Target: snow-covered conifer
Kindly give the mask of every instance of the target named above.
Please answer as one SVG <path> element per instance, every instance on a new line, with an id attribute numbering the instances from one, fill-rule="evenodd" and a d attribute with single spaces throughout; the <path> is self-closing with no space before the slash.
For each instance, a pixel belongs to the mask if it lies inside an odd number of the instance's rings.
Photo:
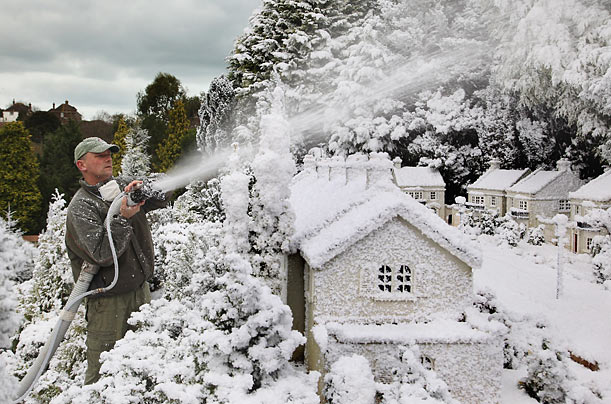
<path id="1" fill-rule="evenodd" d="M 222 148 L 228 147 L 231 142 L 230 136 L 231 134 L 230 127 L 231 115 L 234 111 L 235 98 L 235 94 L 232 83 L 223 75 L 212 80 L 208 92 L 203 99 L 199 110 L 200 124 L 197 130 L 196 138 L 199 149 L 207 153 L 211 154 Z"/>
<path id="2" fill-rule="evenodd" d="M 6 348 L 10 346 L 10 338 L 16 330 L 19 324 L 19 318 L 16 313 L 17 301 L 17 297 L 14 291 L 14 284 L 12 279 L 22 268 L 28 264 L 28 257 L 19 249 L 21 237 L 18 231 L 12 229 L 10 223 L 0 216 L 0 348 Z"/>
<path id="3" fill-rule="evenodd" d="M 121 170 L 123 175 L 133 177 L 142 177 L 148 175 L 150 172 L 150 157 L 146 151 L 150 137 L 147 130 L 142 128 L 138 124 L 133 128 L 127 133 L 125 139 L 126 150 L 121 163 Z"/>
<path id="4" fill-rule="evenodd" d="M 539 246 L 543 244 L 545 240 L 544 235 L 544 228 L 543 224 L 538 226 L 534 228 L 529 228 L 527 242 L 530 244 L 534 245 Z"/>
<path id="5" fill-rule="evenodd" d="M 289 241 L 293 232 L 294 214 L 289 205 L 290 189 L 289 184 L 296 170 L 295 163 L 290 151 L 290 128 L 283 114 L 283 90 L 278 86 L 272 93 L 271 111 L 262 118 L 259 150 L 252 164 L 255 181 L 251 203 L 251 212 L 252 220 L 250 229 L 251 233 L 250 243 L 255 255 L 252 260 L 255 274 L 265 276 L 271 283 L 272 288 L 279 290 L 281 280 L 285 277 L 280 272 L 280 263 L 281 255 L 289 250 Z"/>

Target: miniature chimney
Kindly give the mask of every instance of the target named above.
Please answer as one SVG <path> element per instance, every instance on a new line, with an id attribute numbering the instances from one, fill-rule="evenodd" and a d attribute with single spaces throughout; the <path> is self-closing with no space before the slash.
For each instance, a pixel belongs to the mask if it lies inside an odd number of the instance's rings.
<path id="1" fill-rule="evenodd" d="M 373 188 L 373 187 L 386 189 L 391 187 L 395 187 L 392 177 L 392 172 L 393 164 L 390 160 L 387 153 L 381 152 L 374 153 L 370 153 L 370 156 L 367 173 L 367 188 Z"/>
<path id="2" fill-rule="evenodd" d="M 336 181 L 342 184 L 346 184 L 346 166 L 344 158 L 340 156 L 333 156 L 329 161 L 329 166 L 330 170 L 329 173 L 329 177 L 330 181 Z"/>
<path id="3" fill-rule="evenodd" d="M 492 158 L 489 162 L 489 170 L 496 170 L 500 169 L 500 164 L 501 164 L 500 160 L 496 158 Z"/>
<path id="4" fill-rule="evenodd" d="M 563 159 L 558 160 L 557 165 L 557 170 L 560 171 L 570 171 L 571 169 L 571 164 L 569 160 L 565 158 L 561 158 Z"/>
<path id="5" fill-rule="evenodd" d="M 367 167 L 368 159 L 366 155 L 360 153 L 356 153 L 348 156 L 346 160 L 346 177 L 347 183 L 356 184 L 360 184 L 365 189 L 367 182 Z"/>
<path id="6" fill-rule="evenodd" d="M 318 159 L 316 166 L 317 175 L 319 179 L 329 180 L 329 173 L 330 169 L 329 164 L 329 159 L 327 158 L 323 158 L 319 160 Z"/>
<path id="7" fill-rule="evenodd" d="M 396 169 L 400 169 L 401 168 L 402 160 L 401 158 L 397 156 L 392 161 Z"/>
<path id="8" fill-rule="evenodd" d="M 306 154 L 308 155 L 304 156 L 303 163 L 303 171 L 307 173 L 308 175 L 317 173 L 316 172 L 316 161 L 314 156 L 310 154 Z"/>

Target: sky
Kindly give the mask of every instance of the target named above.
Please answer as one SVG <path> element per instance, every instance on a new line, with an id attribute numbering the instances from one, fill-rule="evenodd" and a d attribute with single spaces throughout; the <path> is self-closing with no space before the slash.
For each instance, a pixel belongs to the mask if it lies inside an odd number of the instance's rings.
<path id="1" fill-rule="evenodd" d="M 83 120 L 91 120 L 100 112 L 133 114 L 136 109 L 137 93 L 144 90 L 159 72 L 170 73 L 178 78 L 191 96 L 207 91 L 210 81 L 226 71 L 226 58 L 232 50 L 235 39 L 244 31 L 254 10 L 260 7 L 262 0 L 122 0 L 85 1 L 81 0 L 24 0 L 3 3 L 0 17 L 0 108 L 9 107 L 13 101 L 31 103 L 35 110 L 47 110 L 68 100 L 83 116 Z"/>

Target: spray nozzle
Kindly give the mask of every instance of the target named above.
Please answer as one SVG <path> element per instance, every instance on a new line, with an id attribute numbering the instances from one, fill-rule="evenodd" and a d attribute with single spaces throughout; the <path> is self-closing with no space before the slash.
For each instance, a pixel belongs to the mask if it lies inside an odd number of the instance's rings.
<path id="1" fill-rule="evenodd" d="M 137 204 L 150 198 L 161 200 L 165 200 L 165 193 L 155 187 L 150 183 L 145 181 L 132 187 L 131 191 L 127 193 L 127 204 L 130 206 L 138 205 Z"/>

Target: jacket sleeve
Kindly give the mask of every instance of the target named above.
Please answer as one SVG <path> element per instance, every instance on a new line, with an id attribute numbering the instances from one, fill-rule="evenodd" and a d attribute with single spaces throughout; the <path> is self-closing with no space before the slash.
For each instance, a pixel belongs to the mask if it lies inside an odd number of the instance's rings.
<path id="1" fill-rule="evenodd" d="M 106 217 L 101 217 L 101 212 L 94 202 L 82 198 L 77 204 L 67 211 L 66 232 L 66 241 L 75 253 L 88 262 L 101 266 L 101 267 L 113 265 L 112 255 L 104 221 Z M 112 237 L 118 258 L 127 250 L 133 233 L 132 228 L 127 219 L 119 216 L 111 219 L 111 226 Z"/>
<path id="2" fill-rule="evenodd" d="M 152 197 L 152 198 L 147 199 L 145 203 L 142 208 L 143 208 L 146 213 L 150 212 L 150 211 L 162 208 L 167 206 L 173 194 L 173 191 L 170 191 L 165 194 L 165 198 L 163 200 Z"/>

